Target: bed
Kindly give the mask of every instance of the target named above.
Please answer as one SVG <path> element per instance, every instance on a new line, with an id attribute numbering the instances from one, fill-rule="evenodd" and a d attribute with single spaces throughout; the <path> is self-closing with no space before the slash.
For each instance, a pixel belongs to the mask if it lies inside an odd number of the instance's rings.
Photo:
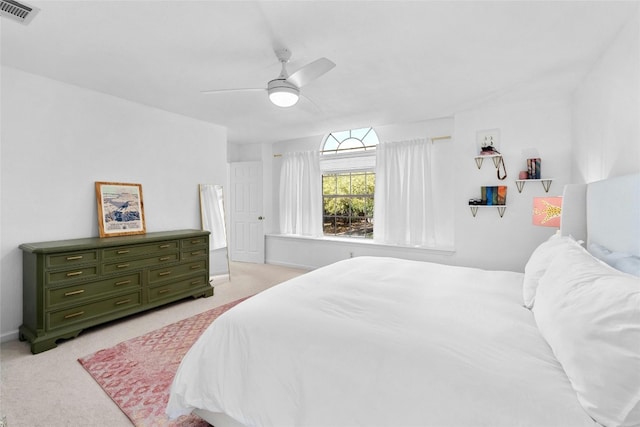
<path id="1" fill-rule="evenodd" d="M 533 251 L 523 273 L 496 271 L 380 257 L 357 257 L 320 268 L 253 296 L 219 317 L 203 334 L 182 361 L 171 388 L 167 414 L 173 418 L 193 411 L 217 427 L 241 426 L 640 426 L 640 277 L 640 195 L 640 173 L 585 185 L 568 185 L 564 192 L 562 230 Z"/>

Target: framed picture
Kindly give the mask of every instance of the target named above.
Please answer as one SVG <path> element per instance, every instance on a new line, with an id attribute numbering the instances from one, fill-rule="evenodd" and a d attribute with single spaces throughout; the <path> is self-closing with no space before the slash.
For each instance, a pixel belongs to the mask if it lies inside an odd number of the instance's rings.
<path id="1" fill-rule="evenodd" d="M 145 227 L 142 190 L 141 184 L 109 182 L 96 182 L 95 185 L 98 214 L 99 229 L 100 237 L 105 237 L 140 234 L 146 233 Z"/>
<path id="2" fill-rule="evenodd" d="M 479 155 L 484 155 L 499 154 L 500 142 L 500 129 L 490 129 L 486 130 L 477 131 L 476 134 L 477 147 Z"/>

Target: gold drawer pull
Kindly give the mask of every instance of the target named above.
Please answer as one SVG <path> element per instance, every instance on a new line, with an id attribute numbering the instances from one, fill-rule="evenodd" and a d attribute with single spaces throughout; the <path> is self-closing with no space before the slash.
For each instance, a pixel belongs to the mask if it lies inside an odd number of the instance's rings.
<path id="1" fill-rule="evenodd" d="M 121 264 L 117 265 L 117 268 L 124 268 L 129 267 L 129 266 L 128 262 L 127 264 Z"/>
<path id="2" fill-rule="evenodd" d="M 164 257 L 159 258 L 159 261 L 166 261 L 172 258 L 170 256 L 166 256 Z"/>
<path id="3" fill-rule="evenodd" d="M 193 244 L 197 244 L 202 243 L 202 240 L 192 240 L 191 243 Z"/>
<path id="4" fill-rule="evenodd" d="M 199 269 L 200 267 L 200 265 L 193 265 L 189 268 L 194 269 Z"/>
<path id="5" fill-rule="evenodd" d="M 167 248 L 168 248 L 172 245 L 168 244 L 164 244 L 162 245 L 161 245 L 158 247 L 162 249 Z"/>
<path id="6" fill-rule="evenodd" d="M 191 282 L 191 285 L 197 285 L 201 283 L 201 280 L 195 280 Z"/>
<path id="7" fill-rule="evenodd" d="M 131 299 L 125 299 L 127 300 L 122 300 L 115 303 L 115 305 L 120 305 L 125 304 L 131 302 Z"/>
<path id="8" fill-rule="evenodd" d="M 65 259 L 69 261 L 74 260 L 78 260 L 83 258 L 82 254 L 77 256 L 69 256 Z"/>
<path id="9" fill-rule="evenodd" d="M 204 253 L 203 251 L 196 251 L 194 252 L 193 252 L 190 254 L 194 256 L 197 255 Z"/>
<path id="10" fill-rule="evenodd" d="M 119 286 L 131 283 L 131 280 L 126 280 L 124 281 L 117 282 L 113 285 L 118 286 Z"/>
<path id="11" fill-rule="evenodd" d="M 129 250 L 119 250 L 118 249 L 117 254 L 125 254 L 129 253 Z"/>
<path id="12" fill-rule="evenodd" d="M 164 271 L 166 272 L 162 272 L 157 275 L 161 276 L 165 276 L 171 274 L 171 271 Z"/>
<path id="13" fill-rule="evenodd" d="M 171 291 L 169 290 L 171 289 L 161 289 L 163 290 L 159 290 L 158 293 L 159 294 L 163 294 Z"/>
<path id="14" fill-rule="evenodd" d="M 86 291 L 83 289 L 82 289 L 75 291 L 67 292 L 63 295 L 67 296 L 70 296 L 84 293 Z"/>
<path id="15" fill-rule="evenodd" d="M 65 315 L 64 318 L 67 319 L 83 315 L 84 313 L 84 311 L 80 311 L 72 314 Z"/>
<path id="16" fill-rule="evenodd" d="M 77 276 L 83 274 L 83 271 L 77 271 L 75 272 L 71 272 L 66 274 L 67 277 Z"/>

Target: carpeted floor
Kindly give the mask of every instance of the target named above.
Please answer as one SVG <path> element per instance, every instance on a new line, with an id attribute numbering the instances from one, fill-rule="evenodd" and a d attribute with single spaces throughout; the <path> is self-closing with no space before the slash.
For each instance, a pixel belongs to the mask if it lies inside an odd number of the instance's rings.
<path id="1" fill-rule="evenodd" d="M 164 412 L 169 396 L 169 390 L 178 367 L 183 357 L 206 328 L 219 316 L 247 298 L 243 298 L 123 342 L 113 347 L 101 350 L 78 360 L 109 396 L 136 426 L 152 427 L 161 426 L 208 426 L 209 424 L 195 415 L 184 416 L 176 420 L 169 420 Z"/>
<path id="2" fill-rule="evenodd" d="M 217 285 L 214 296 L 209 298 L 187 299 L 85 330 L 75 339 L 60 341 L 57 348 L 34 355 L 30 353 L 28 344 L 16 339 L 0 343 L 0 420 L 5 416 L 9 427 L 125 427 L 133 425 L 130 420 L 78 362 L 80 358 L 190 317 L 256 293 L 303 273 L 305 271 L 276 265 L 231 262 L 231 280 Z"/>

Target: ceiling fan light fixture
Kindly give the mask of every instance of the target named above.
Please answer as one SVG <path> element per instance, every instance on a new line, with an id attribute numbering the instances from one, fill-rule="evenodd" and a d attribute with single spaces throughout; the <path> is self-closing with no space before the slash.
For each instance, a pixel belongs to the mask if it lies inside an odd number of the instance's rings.
<path id="1" fill-rule="evenodd" d="M 281 107 L 290 107 L 296 104 L 299 98 L 299 88 L 283 79 L 276 79 L 268 82 L 268 93 L 270 101 L 275 105 Z"/>

